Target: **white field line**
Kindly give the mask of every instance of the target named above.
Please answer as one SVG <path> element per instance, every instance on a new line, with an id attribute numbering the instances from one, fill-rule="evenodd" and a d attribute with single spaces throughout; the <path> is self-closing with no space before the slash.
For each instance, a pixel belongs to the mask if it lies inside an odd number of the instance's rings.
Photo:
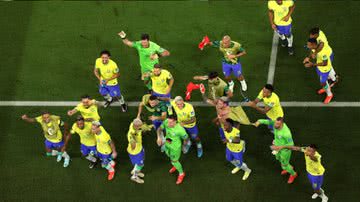
<path id="1" fill-rule="evenodd" d="M 268 74 L 268 78 L 267 83 L 269 84 L 273 84 L 274 80 L 275 71 L 276 63 L 278 48 L 279 38 L 276 32 L 273 33 L 272 47 L 271 51 L 269 67 Z"/>
<path id="2" fill-rule="evenodd" d="M 80 102 L 78 101 L 0 101 L 0 107 L 3 106 L 9 107 L 10 106 L 29 106 L 50 107 L 71 107 L 75 106 Z M 281 102 L 282 107 L 360 107 L 360 102 L 330 102 L 332 103 L 326 105 L 321 102 L 310 102 L 292 101 L 288 102 L 284 101 L 286 102 Z M 195 102 L 188 102 L 190 103 L 194 106 L 199 107 L 209 107 L 211 106 L 203 102 L 199 102 L 193 101 Z M 231 102 L 231 106 L 236 106 L 240 105 L 242 106 L 246 106 L 246 103 L 238 102 Z M 133 107 L 138 106 L 139 102 L 127 102 L 127 104 L 131 107 Z M 121 105 L 118 103 L 114 103 L 110 106 L 115 106 L 117 107 Z M 260 106 L 264 106 L 261 103 Z"/>

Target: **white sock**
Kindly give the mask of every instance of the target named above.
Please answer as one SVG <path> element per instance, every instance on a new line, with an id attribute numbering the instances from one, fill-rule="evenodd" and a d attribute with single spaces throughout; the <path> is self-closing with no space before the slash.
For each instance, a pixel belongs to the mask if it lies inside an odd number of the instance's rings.
<path id="1" fill-rule="evenodd" d="M 113 101 L 112 100 L 112 97 L 108 94 L 104 96 L 104 99 L 109 102 Z"/>
<path id="2" fill-rule="evenodd" d="M 52 156 L 57 156 L 58 155 L 58 151 L 56 150 L 52 150 Z"/>
<path id="3" fill-rule="evenodd" d="M 247 167 L 247 164 L 243 162 L 240 168 L 244 171 L 247 172 L 251 170 Z"/>
<path id="4" fill-rule="evenodd" d="M 331 91 L 331 88 L 329 84 L 327 83 L 329 82 L 326 82 L 327 88 L 325 89 L 327 94 L 327 96 L 329 96 L 333 95 Z"/>
<path id="5" fill-rule="evenodd" d="M 121 94 L 121 98 L 120 96 L 119 101 L 121 105 L 125 103 L 123 96 Z"/>
<path id="6" fill-rule="evenodd" d="M 197 144 L 197 148 L 200 149 L 202 148 L 202 146 L 201 142 L 198 142 Z"/>
<path id="7" fill-rule="evenodd" d="M 85 157 L 87 158 L 86 159 L 90 161 L 95 163 L 97 159 L 93 156 L 89 155 Z"/>
<path id="8" fill-rule="evenodd" d="M 288 47 L 292 47 L 293 43 L 293 35 L 289 36 L 291 37 L 287 37 L 288 45 Z"/>
<path id="9" fill-rule="evenodd" d="M 336 80 L 336 73 L 334 69 L 332 68 L 330 71 L 328 78 L 332 80 L 334 83 Z"/>
<path id="10" fill-rule="evenodd" d="M 285 40 L 286 39 L 285 35 L 280 34 L 277 32 L 279 37 L 281 40 Z"/>
<path id="11" fill-rule="evenodd" d="M 247 89 L 247 85 L 245 79 L 241 80 L 243 81 L 240 81 L 243 91 L 246 91 Z"/>
<path id="12" fill-rule="evenodd" d="M 233 84 L 235 83 L 231 80 L 232 81 L 228 82 L 229 86 L 235 85 Z"/>
<path id="13" fill-rule="evenodd" d="M 62 154 L 62 158 L 63 157 L 66 159 L 70 159 L 70 157 L 67 153 L 66 151 Z"/>

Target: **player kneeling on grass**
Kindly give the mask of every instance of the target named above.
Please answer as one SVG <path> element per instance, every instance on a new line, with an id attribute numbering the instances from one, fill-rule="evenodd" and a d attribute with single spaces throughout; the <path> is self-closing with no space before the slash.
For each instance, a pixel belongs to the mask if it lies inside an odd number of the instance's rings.
<path id="1" fill-rule="evenodd" d="M 129 130 L 127 134 L 127 138 L 129 143 L 127 148 L 127 152 L 128 152 L 130 160 L 134 167 L 132 171 L 131 170 L 131 175 L 132 175 L 130 179 L 135 182 L 142 184 L 145 181 L 142 179 L 144 175 L 141 171 L 144 166 L 145 151 L 142 145 L 142 132 L 145 131 L 150 131 L 153 126 L 154 125 L 148 125 L 144 124 L 139 118 L 133 120 L 133 121 L 130 125 Z"/>
<path id="2" fill-rule="evenodd" d="M 76 123 L 73 124 L 70 133 L 73 134 L 77 133 L 80 137 L 80 144 L 81 142 L 80 150 L 82 154 L 86 159 L 90 161 L 89 168 L 93 168 L 95 165 L 97 161 L 96 156 L 95 158 L 96 152 L 96 142 L 95 135 L 91 132 L 92 126 L 91 122 L 86 122 L 83 116 L 78 116 L 76 120 Z"/>
<path id="3" fill-rule="evenodd" d="M 41 116 L 33 118 L 28 117 L 26 114 L 21 117 L 24 121 L 31 123 L 39 122 L 41 126 L 46 140 L 45 141 L 46 156 L 57 156 L 57 162 L 60 162 L 64 157 L 64 162 L 63 167 L 68 167 L 70 161 L 70 157 L 66 151 L 66 147 L 70 138 L 68 134 L 68 127 L 66 123 L 61 120 L 59 116 L 52 115 L 48 112 L 44 111 Z M 61 129 L 64 129 L 62 134 Z"/>
<path id="4" fill-rule="evenodd" d="M 114 160 L 117 156 L 117 154 L 114 142 L 112 141 L 110 136 L 101 125 L 101 123 L 97 121 L 93 121 L 95 122 L 92 122 L 92 127 L 91 129 L 93 134 L 95 134 L 96 141 L 97 157 L 101 159 L 101 163 L 102 167 L 108 170 L 108 180 L 112 180 L 114 178 L 115 172 L 115 162 Z"/>
<path id="5" fill-rule="evenodd" d="M 226 159 L 235 166 L 231 173 L 236 174 L 239 170 L 243 170 L 245 172 L 242 179 L 245 180 L 250 176 L 251 171 L 243 161 L 243 155 L 245 151 L 245 143 L 244 141 L 240 139 L 240 132 L 237 128 L 233 127 L 234 123 L 234 121 L 230 119 L 226 119 L 224 123 L 224 137 L 223 135 L 222 140 L 226 146 Z"/>
<path id="6" fill-rule="evenodd" d="M 328 197 L 326 196 L 324 191 L 321 187 L 323 183 L 324 174 L 325 170 L 321 162 L 321 156 L 317 151 L 317 146 L 313 144 L 311 144 L 311 145 L 307 147 L 287 146 L 274 146 L 276 145 L 271 146 L 271 149 L 275 151 L 280 151 L 284 149 L 288 149 L 296 151 L 300 151 L 304 153 L 306 165 L 306 169 L 308 173 L 308 178 L 311 184 L 314 191 L 314 194 L 312 195 L 312 199 L 316 199 L 318 197 L 322 198 L 322 202 L 326 202 L 328 201 Z"/>
<path id="7" fill-rule="evenodd" d="M 177 121 L 176 116 L 170 115 L 162 124 L 157 130 L 157 144 L 160 146 L 165 145 L 165 153 L 170 159 L 173 166 L 168 172 L 173 173 L 177 170 L 179 173 L 176 184 L 181 184 L 185 176 L 185 173 L 179 160 L 181 156 L 182 147 L 188 144 L 189 139 L 187 134 L 185 130 Z M 165 132 L 165 138 L 163 133 Z"/>
<path id="8" fill-rule="evenodd" d="M 255 128 L 262 124 L 272 126 L 273 129 L 274 127 L 274 137 L 273 144 L 276 146 L 293 146 L 294 144 L 292 137 L 291 131 L 290 130 L 284 121 L 283 117 L 277 117 L 276 121 L 264 119 L 260 119 L 256 122 L 254 124 Z M 274 151 L 273 153 L 278 161 L 281 163 L 282 170 L 281 175 L 291 174 L 288 180 L 288 184 L 292 184 L 297 176 L 297 174 L 291 164 L 290 166 L 291 150 L 287 149 L 283 149 L 278 152 Z"/>
<path id="9" fill-rule="evenodd" d="M 104 106 L 105 108 L 115 101 L 119 101 L 121 105 L 122 111 L 125 112 L 127 111 L 127 106 L 121 93 L 117 78 L 120 76 L 119 69 L 116 63 L 112 60 L 110 58 L 111 55 L 109 51 L 105 50 L 100 53 L 100 58 L 97 58 L 95 64 L 94 73 L 98 80 L 99 80 L 100 86 L 99 91 L 100 93 L 104 98 L 106 102 Z"/>
<path id="10" fill-rule="evenodd" d="M 71 116 L 79 111 L 82 117 L 83 117 L 84 121 L 90 122 L 95 121 L 100 121 L 100 117 L 98 113 L 98 107 L 101 105 L 100 102 L 99 102 L 94 99 L 90 99 L 92 98 L 88 95 L 83 95 L 81 98 L 81 103 L 80 103 L 73 109 L 68 111 L 67 113 L 70 117 Z"/>

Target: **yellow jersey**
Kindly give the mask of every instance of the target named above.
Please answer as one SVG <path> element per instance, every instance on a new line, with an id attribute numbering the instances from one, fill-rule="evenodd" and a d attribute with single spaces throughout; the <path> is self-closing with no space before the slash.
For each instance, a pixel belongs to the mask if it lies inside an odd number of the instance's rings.
<path id="1" fill-rule="evenodd" d="M 257 97 L 259 100 L 263 100 L 265 106 L 267 106 L 271 108 L 266 114 L 267 117 L 274 121 L 279 117 L 283 117 L 284 115 L 284 113 L 282 107 L 280 103 L 280 99 L 279 99 L 278 95 L 273 92 L 272 92 L 270 97 L 263 97 L 263 90 L 261 90 Z"/>
<path id="2" fill-rule="evenodd" d="M 107 155 L 112 153 L 112 150 L 110 145 L 111 139 L 111 137 L 110 136 L 102 126 L 100 126 L 101 132 L 100 134 L 95 134 L 96 142 L 96 146 L 97 150 L 99 153 Z"/>
<path id="3" fill-rule="evenodd" d="M 62 141 L 62 133 L 60 127 L 61 126 L 65 125 L 64 124 L 61 120 L 59 116 L 51 115 L 50 118 L 50 122 L 48 123 L 47 124 L 44 120 L 43 122 L 42 116 L 39 116 L 34 119 L 41 125 L 44 135 L 47 140 L 53 143 L 58 143 Z"/>
<path id="4" fill-rule="evenodd" d="M 77 133 L 79 135 L 80 139 L 80 143 L 84 145 L 89 147 L 92 146 L 96 146 L 96 141 L 95 136 L 92 132 L 91 134 L 91 128 L 92 124 L 89 122 L 84 122 L 84 128 L 82 129 L 78 127 L 76 123 L 73 124 L 71 129 L 70 133 L 73 134 Z"/>
<path id="5" fill-rule="evenodd" d="M 242 151 L 244 147 L 244 141 L 240 140 L 240 143 L 232 143 L 228 142 L 226 145 L 228 149 L 232 152 L 236 152 L 237 153 Z M 233 127 L 231 132 L 228 132 L 224 129 L 223 128 L 224 132 L 226 139 L 230 140 L 228 139 L 240 138 L 240 132 L 237 128 Z"/>
<path id="6" fill-rule="evenodd" d="M 142 130 L 135 130 L 133 126 L 133 123 L 131 123 L 129 129 L 127 136 L 128 141 L 129 143 L 127 148 L 127 152 L 132 155 L 135 155 L 141 152 L 143 148 L 142 143 Z M 132 143 L 136 143 L 135 149 L 133 150 L 131 146 Z"/>
<path id="7" fill-rule="evenodd" d="M 316 54 L 316 63 L 321 63 L 325 61 L 327 61 L 327 65 L 325 66 L 317 66 L 320 72 L 324 73 L 328 72 L 332 69 L 332 65 L 330 57 L 332 52 L 332 51 L 329 46 L 326 47 L 324 46 L 321 51 Z"/>
<path id="8" fill-rule="evenodd" d="M 95 121 L 99 121 L 100 119 L 100 117 L 98 113 L 98 107 L 96 103 L 97 102 L 94 98 L 91 102 L 93 103 L 88 107 L 87 108 L 81 103 L 76 106 L 75 109 L 80 112 L 84 119 L 87 119 L 92 118 L 94 122 Z"/>
<path id="9" fill-rule="evenodd" d="M 150 77 L 152 82 L 152 87 L 153 91 L 159 94 L 166 94 L 166 92 L 169 86 L 167 81 L 173 78 L 170 72 L 166 70 L 162 69 L 160 74 L 161 75 L 157 76 L 153 74 L 152 73 Z"/>
<path id="10" fill-rule="evenodd" d="M 324 45 L 324 47 L 330 48 L 332 54 L 332 49 L 329 44 L 326 36 L 323 31 L 319 30 L 319 35 L 316 39 L 318 44 L 323 43 Z M 315 52 L 315 50 L 313 50 L 311 51 Z"/>
<path id="11" fill-rule="evenodd" d="M 171 104 L 174 109 L 177 116 L 178 122 L 183 122 L 190 121 L 194 116 L 195 118 L 195 112 L 193 106 L 189 103 L 184 102 L 184 106 L 181 110 L 176 104 L 175 101 L 171 101 Z M 196 121 L 193 123 L 189 124 L 185 124 L 183 127 L 187 128 L 191 128 L 195 126 L 196 125 Z"/>
<path id="12" fill-rule="evenodd" d="M 274 15 L 274 19 L 273 20 L 276 25 L 281 26 L 286 26 L 291 24 L 292 20 L 291 16 L 288 21 L 281 20 L 289 13 L 290 7 L 294 6 L 294 4 L 293 0 L 283 0 L 282 4 L 280 5 L 274 0 L 269 0 L 268 3 L 268 9 L 273 11 Z"/>
<path id="13" fill-rule="evenodd" d="M 317 160 L 316 162 L 312 160 L 309 156 L 305 155 L 306 168 L 307 172 L 314 176 L 319 176 L 324 174 L 325 170 L 321 163 L 321 155 L 317 152 L 316 151 L 314 156 Z M 305 148 L 302 148 L 303 153 L 305 150 Z"/>
<path id="14" fill-rule="evenodd" d="M 100 76 L 102 80 L 109 79 L 119 72 L 118 66 L 117 65 L 113 60 L 109 59 L 109 61 L 107 64 L 103 64 L 102 60 L 103 59 L 99 58 L 97 60 L 96 58 L 95 67 L 97 70 L 98 68 L 100 72 Z M 117 78 L 116 78 L 108 81 L 107 85 L 112 86 L 119 84 Z"/>

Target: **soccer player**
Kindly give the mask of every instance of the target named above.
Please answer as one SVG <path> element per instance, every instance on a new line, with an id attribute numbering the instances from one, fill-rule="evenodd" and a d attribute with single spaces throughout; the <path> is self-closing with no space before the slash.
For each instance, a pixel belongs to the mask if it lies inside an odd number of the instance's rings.
<path id="1" fill-rule="evenodd" d="M 255 128 L 262 124 L 272 126 L 273 129 L 274 127 L 274 139 L 273 144 L 276 146 L 293 146 L 294 144 L 292 137 L 291 131 L 290 130 L 284 121 L 283 117 L 278 117 L 275 121 L 266 119 L 261 119 L 257 120 L 254 124 Z M 291 174 L 290 175 L 287 183 L 289 184 L 293 183 L 297 175 L 292 165 L 290 165 L 291 152 L 292 151 L 288 149 L 284 149 L 277 152 L 273 152 L 276 158 L 280 163 L 283 170 L 282 169 L 281 175 Z"/>
<path id="2" fill-rule="evenodd" d="M 91 126 L 92 126 L 91 122 L 85 120 L 83 116 L 79 115 L 76 120 L 76 122 L 72 125 L 72 129 L 70 131 L 71 135 L 76 133 L 79 135 L 80 139 L 81 147 L 80 145 L 80 150 L 82 154 L 86 159 L 90 161 L 89 168 L 91 168 L 92 169 L 95 165 L 97 161 L 96 156 L 95 158 L 96 152 L 96 141 L 95 136 L 91 131 Z"/>
<path id="3" fill-rule="evenodd" d="M 97 101 L 94 99 L 90 99 L 92 98 L 88 95 L 83 95 L 81 98 L 81 103 L 80 103 L 73 109 L 68 111 L 67 114 L 70 116 L 74 115 L 75 113 L 80 112 L 81 116 L 83 117 L 85 121 L 89 122 L 96 121 L 100 121 L 100 117 L 98 113 L 98 107 L 102 105 Z"/>
<path id="4" fill-rule="evenodd" d="M 312 199 L 316 199 L 318 197 L 322 198 L 322 202 L 326 202 L 328 201 L 328 197 L 326 196 L 324 190 L 320 187 L 322 187 L 325 169 L 322 164 L 321 161 L 321 155 L 317 152 L 318 148 L 316 145 L 312 144 L 311 145 L 307 147 L 289 146 L 277 146 L 273 145 L 271 148 L 276 151 L 280 151 L 284 149 L 288 149 L 296 151 L 299 151 L 304 153 L 306 165 L 306 169 L 308 173 L 308 178 L 311 184 L 314 191 L 314 194 L 312 195 Z"/>
<path id="5" fill-rule="evenodd" d="M 198 128 L 196 124 L 196 119 L 195 112 L 193 106 L 189 103 L 184 102 L 183 98 L 181 96 L 177 96 L 171 102 L 171 106 L 173 107 L 169 109 L 171 109 L 168 113 L 169 115 L 173 114 L 172 110 L 173 108 L 174 109 L 177 119 L 181 126 L 183 126 L 188 135 L 190 136 L 192 140 L 194 140 L 197 146 L 197 158 L 201 158 L 203 154 L 202 143 L 201 145 L 201 140 L 198 134 L 199 134 Z M 189 141 L 190 145 L 188 146 L 191 146 L 191 142 Z"/>
<path id="6" fill-rule="evenodd" d="M 274 121 L 279 117 L 284 117 L 284 113 L 278 96 L 274 91 L 274 87 L 270 84 L 266 84 L 263 88 L 259 93 L 256 99 L 253 101 L 248 102 L 249 106 L 255 109 L 259 112 L 263 114 L 266 114 L 266 117 L 271 120 Z M 264 103 L 265 107 L 260 107 L 256 105 L 261 101 L 265 102 Z M 269 129 L 272 131 L 273 129 L 271 125 L 269 125 Z"/>
<path id="7" fill-rule="evenodd" d="M 127 40 L 126 33 L 123 31 L 117 34 L 120 36 L 124 44 L 130 47 L 137 49 L 139 57 L 141 69 L 141 73 L 142 75 L 146 73 L 152 72 L 154 65 L 159 63 L 159 57 L 165 57 L 170 55 L 170 52 L 161 47 L 157 44 L 151 41 L 150 42 L 150 38 L 149 34 L 143 34 L 141 35 L 141 39 L 142 40 L 133 42 L 128 39 Z M 142 76 L 147 87 L 150 92 L 152 90 L 151 86 L 151 82 L 145 82 L 150 78 L 147 78 Z"/>
<path id="8" fill-rule="evenodd" d="M 245 151 L 245 143 L 244 141 L 240 139 L 240 132 L 237 128 L 233 127 L 234 123 L 234 121 L 228 118 L 229 119 L 226 119 L 223 126 L 224 126 L 224 136 L 222 139 L 223 143 L 226 144 L 226 159 L 236 167 L 231 171 L 232 174 L 236 174 L 239 170 L 243 170 L 245 172 L 243 176 L 242 180 L 246 180 L 249 176 L 252 170 L 248 168 L 246 163 L 244 162 L 243 161 L 243 155 Z"/>
<path id="9" fill-rule="evenodd" d="M 132 123 L 130 124 L 129 129 L 127 134 L 128 144 L 127 151 L 129 155 L 130 160 L 134 167 L 132 171 L 131 170 L 131 175 L 132 175 L 130 179 L 135 182 L 142 184 L 145 181 L 142 179 L 144 175 L 141 171 L 144 166 L 145 151 L 142 145 L 142 132 L 145 131 L 149 131 L 154 126 L 152 125 L 149 126 L 145 124 L 139 119 L 134 119 Z"/>
<path id="10" fill-rule="evenodd" d="M 22 115 L 21 119 L 29 123 L 33 123 L 38 122 L 42 127 L 45 138 L 45 144 L 46 156 L 57 156 L 57 162 L 60 162 L 64 157 L 63 167 L 68 167 L 70 162 L 70 157 L 67 153 L 66 150 L 70 137 L 68 134 L 68 127 L 67 123 L 63 122 L 59 116 L 53 115 L 46 111 L 44 111 L 40 116 L 33 118 L 28 117 L 26 114 Z"/>
<path id="11" fill-rule="evenodd" d="M 151 73 L 145 73 L 144 76 L 146 78 L 150 78 L 145 80 L 145 84 L 149 83 L 151 78 L 152 89 L 152 95 L 163 98 L 170 98 L 172 94 L 170 94 L 174 81 L 174 79 L 170 72 L 166 70 L 162 69 L 162 68 L 160 64 L 155 64 L 153 69 Z"/>
<path id="12" fill-rule="evenodd" d="M 144 106 L 152 115 L 148 117 L 149 121 L 150 119 L 154 125 L 156 131 L 159 128 L 163 121 L 164 120 L 166 119 L 167 114 L 167 110 L 168 108 L 165 102 L 161 101 L 154 95 L 147 94 L 142 97 L 142 102 L 139 103 L 137 118 L 141 120 L 141 116 L 143 109 Z"/>
<path id="13" fill-rule="evenodd" d="M 207 75 L 203 76 L 194 76 L 193 79 L 196 80 L 205 81 L 203 80 L 208 80 L 208 89 L 207 98 L 214 101 L 219 98 L 225 96 L 229 98 L 231 98 L 233 95 L 232 91 L 229 88 L 225 81 L 222 80 L 219 76 L 217 72 L 211 72 Z M 200 88 L 202 95 L 205 96 L 205 91 Z"/>
<path id="14" fill-rule="evenodd" d="M 317 94 L 321 94 L 326 93 L 327 95 L 323 103 L 326 104 L 330 103 L 333 97 L 333 94 L 331 90 L 331 86 L 329 84 L 327 80 L 329 76 L 330 72 L 332 68 L 332 63 L 330 58 L 332 50 L 328 47 L 330 46 L 324 46 L 316 55 L 316 61 L 312 62 L 310 58 L 309 57 L 305 58 L 303 62 L 305 67 L 309 68 L 312 67 L 316 67 L 316 71 L 319 77 L 322 88 L 318 90 Z M 319 46 L 319 45 L 316 39 L 312 38 L 310 38 L 307 43 L 307 47 L 312 50 L 317 50 Z"/>
<path id="15" fill-rule="evenodd" d="M 292 25 L 292 20 L 291 16 L 294 11 L 295 7 L 294 1 L 292 0 L 269 0 L 268 3 L 268 9 L 269 9 L 268 13 L 271 26 L 274 31 L 278 33 L 280 40 L 281 38 L 281 45 L 286 48 L 286 44 L 287 42 L 289 56 L 294 54 L 293 43 L 293 36 L 291 31 Z"/>
<path id="16" fill-rule="evenodd" d="M 114 142 L 112 141 L 110 136 L 104 128 L 102 127 L 100 122 L 96 121 L 95 121 L 93 122 L 92 123 L 91 130 L 94 135 L 95 133 L 96 145 L 97 153 L 97 157 L 100 158 L 102 167 L 108 170 L 108 180 L 112 180 L 114 178 L 115 172 L 115 166 L 116 164 L 114 160 L 117 156 L 116 148 Z"/>
<path id="17" fill-rule="evenodd" d="M 100 58 L 97 58 L 95 64 L 94 73 L 97 78 L 99 81 L 100 86 L 99 91 L 100 93 L 104 98 L 106 102 L 104 106 L 105 108 L 109 106 L 112 102 L 117 101 L 119 101 L 121 105 L 123 113 L 127 111 L 127 106 L 121 93 L 117 78 L 120 76 L 119 69 L 116 63 L 112 60 L 110 58 L 111 55 L 109 51 L 105 50 L 100 53 Z"/>
<path id="18" fill-rule="evenodd" d="M 226 81 L 228 82 L 230 91 L 233 92 L 234 84 L 233 80 L 232 80 L 231 76 L 232 72 L 234 75 L 239 81 L 242 87 L 242 91 L 247 91 L 247 85 L 244 77 L 242 71 L 242 66 L 239 58 L 247 54 L 245 50 L 240 43 L 231 40 L 230 36 L 226 35 L 221 39 L 223 40 L 219 41 L 216 41 L 210 42 L 207 44 L 216 48 L 219 48 L 220 52 L 222 52 L 224 56 L 222 59 L 222 68 L 225 78 Z"/>
<path id="19" fill-rule="evenodd" d="M 315 27 L 310 30 L 309 37 L 312 38 L 316 39 L 318 44 L 319 44 L 317 49 L 316 50 L 312 50 L 311 53 L 310 57 L 314 59 L 315 57 L 316 59 L 316 54 L 322 50 L 323 47 L 328 48 L 331 50 L 330 59 L 333 64 L 334 58 L 334 53 L 328 42 L 327 38 L 324 32 L 317 27 Z M 333 67 L 331 69 L 328 77 L 328 81 L 331 87 L 332 87 L 338 82 L 339 78 L 335 71 Z"/>

